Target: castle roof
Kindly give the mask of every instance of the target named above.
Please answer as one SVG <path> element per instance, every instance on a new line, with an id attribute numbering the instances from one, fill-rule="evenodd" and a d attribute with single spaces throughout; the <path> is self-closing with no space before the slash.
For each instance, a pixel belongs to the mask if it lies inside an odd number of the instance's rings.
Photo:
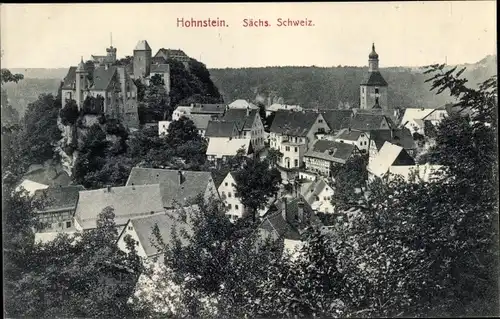
<path id="1" fill-rule="evenodd" d="M 103 66 L 102 66 L 95 69 L 93 75 L 93 84 L 90 89 L 95 90 L 99 90 L 99 91 L 107 89 L 116 71 L 116 66 L 111 66 L 107 68 Z"/>
<path id="2" fill-rule="evenodd" d="M 140 40 L 136 46 L 134 50 L 151 51 L 151 48 L 146 40 Z"/>
<path id="3" fill-rule="evenodd" d="M 71 66 L 68 71 L 68 72 L 63 81 L 63 84 L 62 89 L 65 90 L 72 90 L 73 88 L 72 86 L 76 78 L 76 71 L 77 67 L 75 66 Z"/>
<path id="4" fill-rule="evenodd" d="M 372 50 L 370 54 L 369 55 L 369 59 L 378 59 L 379 56 L 378 55 L 375 50 L 375 47 L 373 42 L 372 46 Z"/>

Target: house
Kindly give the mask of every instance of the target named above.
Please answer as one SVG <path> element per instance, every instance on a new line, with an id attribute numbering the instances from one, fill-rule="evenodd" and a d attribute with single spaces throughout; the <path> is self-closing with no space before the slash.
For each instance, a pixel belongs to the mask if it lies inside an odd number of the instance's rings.
<path id="1" fill-rule="evenodd" d="M 395 126 L 394 122 L 387 116 L 383 114 L 375 114 L 371 113 L 357 112 L 352 119 L 349 127 L 353 130 L 364 131 L 364 132 L 383 129 L 385 130 L 396 127 Z"/>
<path id="2" fill-rule="evenodd" d="M 159 214 L 134 218 L 129 219 L 119 236 L 117 240 L 117 244 L 120 249 L 125 252 L 130 252 L 127 248 L 126 237 L 129 236 L 136 242 L 136 249 L 138 256 L 145 260 L 160 256 L 163 252 L 155 235 L 153 235 L 154 226 L 158 226 L 159 233 L 164 244 L 171 245 L 173 240 L 173 228 L 176 230 L 178 237 L 182 244 L 186 244 L 186 240 L 184 236 L 180 236 L 179 231 L 192 232 L 190 223 L 186 222 L 190 212 L 197 209 L 197 207 L 190 207 L 180 210 L 174 210 Z"/>
<path id="3" fill-rule="evenodd" d="M 330 110 L 319 110 L 330 129 L 330 133 L 333 134 L 337 133 L 339 130 L 344 129 L 349 127 L 351 119 L 354 115 L 353 110 L 348 110 L 332 109 Z"/>
<path id="4" fill-rule="evenodd" d="M 175 110 L 173 111 L 172 116 L 172 120 L 179 120 L 182 116 L 186 116 L 191 114 L 191 110 L 193 109 L 193 106 L 177 106 Z"/>
<path id="5" fill-rule="evenodd" d="M 120 228 L 126 224 L 130 218 L 160 213 L 165 211 L 160 187 L 159 183 L 151 185 L 137 185 L 117 187 L 109 187 L 101 189 L 80 191 L 77 205 L 74 217 L 74 224 L 77 231 L 97 228 L 96 222 L 100 213 L 107 207 L 112 207 L 114 210 L 116 225 Z"/>
<path id="6" fill-rule="evenodd" d="M 205 137 L 205 135 L 208 125 L 212 118 L 212 116 L 211 115 L 197 114 L 189 114 L 191 115 L 186 115 L 186 117 L 193 121 L 194 124 L 198 131 L 198 133 L 201 137 Z"/>
<path id="7" fill-rule="evenodd" d="M 239 135 L 237 126 L 235 122 L 229 121 L 212 120 L 207 124 L 207 128 L 205 133 L 205 137 L 209 139 L 214 138 L 226 138 L 237 139 Z"/>
<path id="8" fill-rule="evenodd" d="M 284 154 L 278 164 L 281 168 L 290 169 L 297 169 L 303 165 L 303 156 L 312 145 L 317 138 L 315 134 L 328 132 L 329 128 L 321 113 L 313 112 L 296 112 L 292 111 L 278 110 L 276 114 L 270 129 L 270 147 L 280 151 Z M 285 176 L 284 180 L 288 179 Z"/>
<path id="9" fill-rule="evenodd" d="M 127 127 L 132 128 L 138 128 L 139 124 L 138 113 L 137 88 L 131 77 L 129 76 L 124 67 L 111 65 L 107 64 L 91 69 L 83 63 L 83 58 L 77 67 L 70 67 L 61 87 L 61 102 L 64 107 L 69 100 L 75 100 L 79 110 L 83 109 L 88 114 L 92 114 L 97 115 L 104 114 L 110 117 L 118 119 Z M 91 103 L 88 97 L 96 98 L 95 103 Z"/>
<path id="10" fill-rule="evenodd" d="M 303 197 L 306 201 L 311 207 L 315 211 L 325 213 L 334 213 L 334 207 L 331 202 L 334 193 L 333 189 L 324 178 L 318 178 L 315 180 L 306 182 L 301 185 L 300 192 Z"/>
<path id="11" fill-rule="evenodd" d="M 448 112 L 445 107 L 446 106 L 442 106 L 435 109 L 427 115 L 421 119 L 424 121 L 428 121 L 434 126 L 438 126 L 442 120 L 448 116 Z"/>
<path id="12" fill-rule="evenodd" d="M 401 126 L 405 127 L 411 131 L 411 133 L 417 132 L 422 135 L 424 135 L 424 123 L 423 119 L 435 110 L 432 108 L 421 108 L 406 108 L 403 116 L 401 120 Z"/>
<path id="13" fill-rule="evenodd" d="M 410 131 L 406 128 L 399 129 L 381 130 L 372 131 L 370 132 L 369 155 L 370 159 L 374 158 L 377 154 L 386 141 L 396 145 L 402 146 L 411 157 L 415 156 L 417 149 L 417 145 Z"/>
<path id="14" fill-rule="evenodd" d="M 223 121 L 230 122 L 234 122 L 238 131 L 238 138 L 250 138 L 251 140 L 254 151 L 260 151 L 264 146 L 264 126 L 261 118 L 259 114 L 258 110 L 252 110 L 249 108 L 244 109 L 228 109 L 222 119 Z"/>
<path id="15" fill-rule="evenodd" d="M 168 129 L 172 121 L 158 121 L 158 132 L 159 136 L 166 136 L 168 133 Z"/>
<path id="16" fill-rule="evenodd" d="M 354 130 L 347 128 L 348 129 L 343 129 L 339 131 L 337 135 L 334 137 L 334 141 L 355 145 L 361 152 L 367 152 L 369 148 L 369 133 L 361 131 Z"/>
<path id="17" fill-rule="evenodd" d="M 60 164 L 55 165 L 47 162 L 43 165 L 33 165 L 29 168 L 27 173 L 24 174 L 22 178 L 22 182 L 16 187 L 16 191 L 19 191 L 22 187 L 27 190 L 30 196 L 33 196 L 36 190 L 43 189 L 50 187 L 67 186 L 71 184 L 71 178 L 68 174 Z"/>
<path id="18" fill-rule="evenodd" d="M 209 161 L 217 165 L 225 162 L 228 158 L 236 156 L 239 150 L 242 149 L 245 156 L 252 156 L 254 153 L 253 147 L 250 139 L 217 138 L 210 138 L 206 153 L 207 157 Z"/>
<path id="19" fill-rule="evenodd" d="M 305 154 L 304 159 L 306 170 L 327 177 L 331 177 L 333 166 L 345 164 L 348 159 L 354 155 L 359 153 L 356 146 L 352 144 L 326 140 L 319 140 L 314 143 L 312 148 Z"/>
<path id="20" fill-rule="evenodd" d="M 240 218 L 247 216 L 250 212 L 241 202 L 240 198 L 236 196 L 236 185 L 237 183 L 234 176 L 234 172 L 229 172 L 225 177 L 218 187 L 218 190 L 220 197 L 224 202 L 227 209 L 226 213 L 231 221 L 235 221 Z M 259 209 L 257 212 L 258 216 L 262 216 L 265 215 L 271 206 L 275 202 L 275 198 L 270 198 L 268 202 L 263 209 Z"/>
<path id="21" fill-rule="evenodd" d="M 396 176 L 402 177 L 405 181 L 409 182 L 413 181 L 418 182 L 422 181 L 427 182 L 440 178 L 440 172 L 446 173 L 443 171 L 445 167 L 441 165 L 434 165 L 428 164 L 420 165 L 416 165 L 404 165 L 390 166 L 388 171 L 389 175 L 388 178 L 393 178 Z M 415 180 L 412 179 L 415 178 Z"/>
<path id="22" fill-rule="evenodd" d="M 301 197 L 290 200 L 284 197 L 278 201 L 275 206 L 276 209 L 270 212 L 263 220 L 259 227 L 259 232 L 262 240 L 269 238 L 272 240 L 277 240 L 282 239 L 284 242 L 284 251 L 293 254 L 296 249 L 300 248 L 303 243 L 302 238 L 302 232 L 307 225 L 312 224 L 321 225 L 321 223 L 314 213 L 309 204 Z"/>
<path id="23" fill-rule="evenodd" d="M 37 232 L 69 231 L 74 230 L 73 218 L 78 201 L 80 191 L 84 190 L 84 186 L 79 185 L 75 186 L 68 186 L 50 187 L 35 191 L 34 199 L 41 201 L 43 208 L 35 210 L 39 221 L 43 224 L 43 228 Z"/>
<path id="24" fill-rule="evenodd" d="M 304 110 L 298 105 L 291 105 L 276 103 L 273 104 L 266 107 L 266 116 L 270 116 L 273 113 L 279 110 L 285 110 L 300 111 Z"/>
<path id="25" fill-rule="evenodd" d="M 221 118 L 225 113 L 227 106 L 224 104 L 212 104 L 194 103 L 196 104 L 191 104 L 192 108 L 191 110 L 191 114 L 198 114 L 211 115 L 214 119 L 217 118 Z"/>
<path id="26" fill-rule="evenodd" d="M 239 99 L 234 101 L 228 105 L 228 109 L 241 109 L 245 110 L 245 109 L 249 108 L 252 110 L 259 110 L 259 107 L 252 103 L 242 99 Z"/>
<path id="27" fill-rule="evenodd" d="M 179 49 L 170 49 L 160 48 L 156 54 L 154 55 L 153 60 L 166 63 L 168 59 L 174 59 L 180 62 L 188 62 L 190 61 L 190 57 L 183 51 Z"/>
<path id="28" fill-rule="evenodd" d="M 126 186 L 130 187 L 139 185 L 144 186 L 144 185 L 159 184 L 160 186 L 161 198 L 163 203 L 163 207 L 167 209 L 190 206 L 198 196 L 202 196 L 206 202 L 213 198 L 218 198 L 218 194 L 211 173 L 202 171 L 187 171 L 164 169 L 158 169 L 134 167 L 129 175 Z"/>
<path id="29" fill-rule="evenodd" d="M 388 173 L 391 166 L 402 166 L 415 165 L 414 159 L 407 153 L 403 147 L 396 145 L 386 141 L 383 145 L 375 158 L 369 162 L 367 169 L 371 180 L 375 177 L 384 178 Z"/>

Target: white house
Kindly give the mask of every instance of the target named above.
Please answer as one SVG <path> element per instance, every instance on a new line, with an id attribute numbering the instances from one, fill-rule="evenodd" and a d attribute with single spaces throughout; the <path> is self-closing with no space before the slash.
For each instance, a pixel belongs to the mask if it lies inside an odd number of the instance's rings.
<path id="1" fill-rule="evenodd" d="M 334 141 L 351 144 L 354 145 L 361 151 L 367 152 L 369 148 L 369 132 L 366 132 L 348 129 L 343 129 L 334 137 Z"/>
<path id="2" fill-rule="evenodd" d="M 371 181 L 375 177 L 381 178 L 385 178 L 388 173 L 391 166 L 411 165 L 415 165 L 415 162 L 411 156 L 407 153 L 403 147 L 393 144 L 389 142 L 385 142 L 375 158 L 369 162 L 367 169 L 369 173 L 369 178 Z"/>
<path id="3" fill-rule="evenodd" d="M 304 155 L 317 139 L 316 134 L 328 132 L 329 128 L 321 113 L 315 112 L 299 112 L 280 110 L 276 112 L 276 114 L 270 129 L 270 147 L 278 150 L 283 153 L 281 160 L 278 164 L 283 168 L 288 169 L 297 169 L 303 165 L 303 159 Z"/>
<path id="4" fill-rule="evenodd" d="M 428 121 L 435 126 L 439 125 L 440 122 L 448 116 L 448 112 L 447 111 L 444 107 L 440 107 L 435 109 L 427 115 L 421 119 L 424 121 Z"/>
<path id="5" fill-rule="evenodd" d="M 172 120 L 177 120 L 181 118 L 183 116 L 190 115 L 192 110 L 194 106 L 192 105 L 190 106 L 179 106 L 173 111 L 172 116 Z"/>
<path id="6" fill-rule="evenodd" d="M 425 135 L 424 132 L 425 121 L 429 121 L 431 123 L 436 127 L 444 118 L 448 116 L 448 112 L 444 106 L 437 108 L 407 108 L 401 121 L 401 125 L 409 129 L 412 133 L 416 132 L 422 135 Z"/>
<path id="7" fill-rule="evenodd" d="M 158 132 L 159 136 L 166 136 L 168 133 L 168 129 L 172 121 L 158 121 Z"/>
<path id="8" fill-rule="evenodd" d="M 332 187 L 328 184 L 326 180 L 322 178 L 319 178 L 315 181 L 307 182 L 301 185 L 301 194 L 313 210 L 320 212 L 327 213 L 334 213 L 334 207 L 331 202 L 334 191 Z"/>
<path id="9" fill-rule="evenodd" d="M 275 112 L 276 112 L 279 110 L 286 110 L 297 111 L 301 111 L 303 110 L 301 106 L 297 105 L 291 105 L 276 103 L 275 103 L 271 105 L 267 107 L 266 108 L 266 116 L 268 116 Z"/>
<path id="10" fill-rule="evenodd" d="M 253 149 L 251 139 L 237 139 L 221 137 L 210 137 L 206 153 L 208 160 L 214 163 L 225 162 L 228 158 L 233 157 L 237 155 L 238 150 L 243 149 L 246 156 L 253 154 Z"/>

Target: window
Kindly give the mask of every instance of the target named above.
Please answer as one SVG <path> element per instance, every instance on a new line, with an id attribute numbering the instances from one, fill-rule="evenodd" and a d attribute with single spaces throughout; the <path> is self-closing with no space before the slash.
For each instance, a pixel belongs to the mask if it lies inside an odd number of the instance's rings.
<path id="1" fill-rule="evenodd" d="M 235 209 L 238 210 L 239 208 L 239 206 L 237 205 L 235 205 Z"/>
<path id="2" fill-rule="evenodd" d="M 231 198 L 232 196 L 231 192 L 228 192 L 228 197 Z"/>
<path id="3" fill-rule="evenodd" d="M 290 151 L 290 147 L 288 146 L 286 146 L 285 149 L 286 151 Z"/>
<path id="4" fill-rule="evenodd" d="M 71 226 L 71 221 L 67 221 L 66 224 L 66 228 L 70 228 Z"/>
<path id="5" fill-rule="evenodd" d="M 228 204 L 228 208 L 231 209 L 232 209 L 232 205 L 230 204 Z"/>
<path id="6" fill-rule="evenodd" d="M 323 123 L 323 121 L 324 120 L 320 119 L 319 118 L 318 123 Z"/>
<path id="7" fill-rule="evenodd" d="M 228 186 L 228 184 L 229 183 L 225 182 L 225 186 Z"/>
<path id="8" fill-rule="evenodd" d="M 298 160 L 296 159 L 294 159 L 294 166 L 297 167 L 298 167 Z"/>
<path id="9" fill-rule="evenodd" d="M 362 93 L 365 93 L 364 87 L 362 87 Z"/>
<path id="10" fill-rule="evenodd" d="M 133 230 L 133 227 L 132 226 L 128 226 L 128 230 Z"/>
<path id="11" fill-rule="evenodd" d="M 221 193 L 221 196 L 225 196 L 225 192 L 223 190 Z"/>
<path id="12" fill-rule="evenodd" d="M 295 152 L 298 152 L 298 148 L 296 146 L 294 149 Z"/>
<path id="13" fill-rule="evenodd" d="M 375 88 L 375 94 L 379 94 L 379 88 Z"/>

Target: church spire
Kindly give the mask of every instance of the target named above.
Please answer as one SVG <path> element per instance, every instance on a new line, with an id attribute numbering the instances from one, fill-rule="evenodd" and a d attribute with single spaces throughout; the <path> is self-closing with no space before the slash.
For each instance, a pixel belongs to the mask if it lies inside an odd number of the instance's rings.
<path id="1" fill-rule="evenodd" d="M 378 71 L 379 56 L 376 52 L 374 43 L 372 43 L 372 50 L 370 54 L 369 55 L 369 70 L 370 72 L 374 72 Z"/>

